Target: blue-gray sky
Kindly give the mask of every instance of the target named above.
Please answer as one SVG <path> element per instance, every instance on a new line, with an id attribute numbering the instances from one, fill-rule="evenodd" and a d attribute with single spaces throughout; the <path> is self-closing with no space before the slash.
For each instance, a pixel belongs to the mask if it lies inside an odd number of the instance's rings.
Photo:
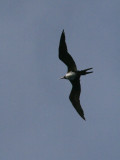
<path id="1" fill-rule="evenodd" d="M 0 160 L 7 160 L 74 160 L 119 160 L 120 158 L 120 86 L 120 0 L 73 0 L 69 1 L 61 0 L 19 0 L 1 0 L 0 3 Z M 58 79 L 65 74 L 67 70 L 65 65 L 58 59 L 58 49 L 60 36 L 63 29 L 65 30 L 68 49 L 75 60 L 79 69 L 84 69 L 90 67 L 94 67 L 94 73 L 81 78 L 82 91 L 81 98 L 81 104 L 85 112 L 86 122 L 82 120 L 72 106 L 68 98 L 71 88 L 71 84 L 67 81 L 63 80 L 59 81 Z"/>

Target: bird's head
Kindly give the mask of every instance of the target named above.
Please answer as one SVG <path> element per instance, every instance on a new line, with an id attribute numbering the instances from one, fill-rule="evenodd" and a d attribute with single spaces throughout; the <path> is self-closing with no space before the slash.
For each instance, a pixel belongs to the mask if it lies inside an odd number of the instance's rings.
<path id="1" fill-rule="evenodd" d="M 68 79 L 66 78 L 68 77 L 64 76 L 59 79 Z"/>

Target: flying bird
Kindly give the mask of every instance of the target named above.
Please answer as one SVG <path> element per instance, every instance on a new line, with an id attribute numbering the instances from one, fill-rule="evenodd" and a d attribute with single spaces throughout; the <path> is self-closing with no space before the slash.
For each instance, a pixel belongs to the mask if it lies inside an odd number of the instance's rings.
<path id="1" fill-rule="evenodd" d="M 72 85 L 72 89 L 70 94 L 69 97 L 70 100 L 72 104 L 80 116 L 85 120 L 84 112 L 80 104 L 80 99 L 79 99 L 81 91 L 80 78 L 83 75 L 89 74 L 93 72 L 94 71 L 88 71 L 92 69 L 93 68 L 89 68 L 84 70 L 77 70 L 77 66 L 76 66 L 75 62 L 72 57 L 68 52 L 66 43 L 65 38 L 65 36 L 64 29 L 61 35 L 59 46 L 59 59 L 67 66 L 68 70 L 65 76 L 64 76 L 59 79 L 66 79 L 70 81 Z"/>

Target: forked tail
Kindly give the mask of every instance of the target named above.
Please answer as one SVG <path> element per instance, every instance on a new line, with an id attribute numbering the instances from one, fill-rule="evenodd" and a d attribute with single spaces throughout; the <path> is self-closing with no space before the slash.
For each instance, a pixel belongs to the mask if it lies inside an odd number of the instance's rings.
<path id="1" fill-rule="evenodd" d="M 89 74 L 94 72 L 92 71 L 88 71 L 94 68 L 89 68 L 84 70 L 79 71 L 80 75 L 84 75 Z"/>

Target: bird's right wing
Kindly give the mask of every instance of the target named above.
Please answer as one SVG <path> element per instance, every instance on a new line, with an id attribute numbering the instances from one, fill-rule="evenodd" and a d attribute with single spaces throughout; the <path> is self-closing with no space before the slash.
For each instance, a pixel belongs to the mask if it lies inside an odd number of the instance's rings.
<path id="1" fill-rule="evenodd" d="M 72 57 L 68 52 L 67 50 L 67 46 L 65 40 L 65 36 L 64 29 L 61 35 L 59 47 L 59 59 L 64 62 L 67 66 L 68 68 L 68 72 L 71 71 L 76 71 L 77 69 L 76 65 Z"/>
<path id="2" fill-rule="evenodd" d="M 80 116 L 81 116 L 85 121 L 84 112 L 80 104 L 80 100 L 79 100 L 81 89 L 80 82 L 78 78 L 77 80 L 73 81 L 71 81 L 72 85 L 72 88 L 69 98 L 74 107 Z"/>

